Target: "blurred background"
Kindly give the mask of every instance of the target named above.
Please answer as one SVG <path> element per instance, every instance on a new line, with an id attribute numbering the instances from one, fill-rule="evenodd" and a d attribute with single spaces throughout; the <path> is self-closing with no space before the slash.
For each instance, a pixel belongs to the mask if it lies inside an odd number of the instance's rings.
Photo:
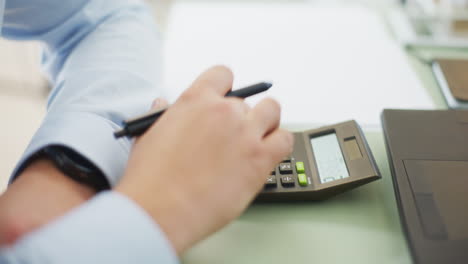
<path id="1" fill-rule="evenodd" d="M 4 190 L 9 175 L 43 117 L 45 113 L 45 103 L 48 91 L 48 85 L 41 75 L 39 64 L 40 52 L 40 44 L 32 42 L 14 42 L 0 39 L 0 117 L 1 123 L 0 136 L 2 140 L 0 144 L 0 193 Z M 288 3 L 298 3 L 333 2 L 347 4 L 354 2 L 373 8 L 382 15 L 393 6 L 397 5 L 401 1 L 391 0 L 352 0 L 342 1 L 336 0 L 332 1 L 294 0 L 207 0 L 203 1 L 197 0 L 147 0 L 153 10 L 164 37 L 168 28 L 167 23 L 171 16 L 171 8 L 174 4 L 188 2 L 192 4 L 201 3 L 205 5 L 227 2 L 231 3 L 236 2 L 247 4 L 260 3 L 265 4 Z M 421 0 L 430 2 L 432 0 Z"/>

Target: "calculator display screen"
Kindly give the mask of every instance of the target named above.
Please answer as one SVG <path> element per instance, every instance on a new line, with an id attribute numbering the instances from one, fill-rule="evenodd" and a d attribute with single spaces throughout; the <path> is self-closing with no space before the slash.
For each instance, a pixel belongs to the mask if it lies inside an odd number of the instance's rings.
<path id="1" fill-rule="evenodd" d="M 313 137 L 310 140 L 315 158 L 316 163 L 318 170 L 319 178 L 321 183 L 324 183 L 341 179 L 349 177 L 349 175 L 339 143 L 335 132 L 321 136 Z"/>

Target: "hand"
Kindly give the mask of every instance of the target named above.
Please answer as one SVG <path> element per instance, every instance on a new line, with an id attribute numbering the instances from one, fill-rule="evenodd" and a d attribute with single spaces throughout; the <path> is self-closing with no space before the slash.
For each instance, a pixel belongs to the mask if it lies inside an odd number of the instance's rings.
<path id="1" fill-rule="evenodd" d="M 217 66 L 203 73 L 193 84 L 142 137 L 135 142 L 125 175 L 116 190 L 131 198 L 144 208 L 160 226 L 179 254 L 200 240 L 219 229 L 240 215 L 261 189 L 271 170 L 286 156 L 292 151 L 293 137 L 289 132 L 278 128 L 280 119 L 280 107 L 273 99 L 265 99 L 251 109 L 240 99 L 223 97 L 232 88 L 233 74 L 224 67 Z"/>

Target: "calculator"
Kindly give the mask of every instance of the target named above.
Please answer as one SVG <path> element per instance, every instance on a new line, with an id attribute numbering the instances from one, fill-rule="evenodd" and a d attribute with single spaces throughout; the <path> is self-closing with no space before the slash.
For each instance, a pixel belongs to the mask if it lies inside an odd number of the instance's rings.
<path id="1" fill-rule="evenodd" d="M 267 177 L 264 187 L 257 197 L 255 201 L 291 201 L 322 200 L 381 178 L 380 173 L 360 127 L 355 120 L 345 122 L 306 131 L 293 133 L 295 139 L 293 152 L 276 166 Z"/>

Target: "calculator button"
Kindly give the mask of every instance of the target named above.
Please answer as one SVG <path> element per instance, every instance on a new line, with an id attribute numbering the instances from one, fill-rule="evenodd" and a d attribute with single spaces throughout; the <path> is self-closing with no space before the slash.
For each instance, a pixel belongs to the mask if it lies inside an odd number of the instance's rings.
<path id="1" fill-rule="evenodd" d="M 298 175 L 298 181 L 300 186 L 307 186 L 308 184 L 307 178 L 305 174 L 301 173 L 299 174 Z"/>
<path id="2" fill-rule="evenodd" d="M 297 173 L 304 173 L 305 171 L 304 163 L 302 162 L 296 162 L 296 169 Z"/>
<path id="3" fill-rule="evenodd" d="M 291 163 L 280 163 L 279 166 L 279 170 L 281 174 L 291 174 L 292 172 L 292 167 Z"/>
<path id="4" fill-rule="evenodd" d="M 269 176 L 266 181 L 265 183 L 265 187 L 276 187 L 277 185 L 277 183 L 276 176 Z"/>
<path id="5" fill-rule="evenodd" d="M 286 176 L 281 176 L 281 183 L 283 187 L 290 187 L 294 186 L 295 182 L 294 177 L 291 175 L 284 175 Z"/>

